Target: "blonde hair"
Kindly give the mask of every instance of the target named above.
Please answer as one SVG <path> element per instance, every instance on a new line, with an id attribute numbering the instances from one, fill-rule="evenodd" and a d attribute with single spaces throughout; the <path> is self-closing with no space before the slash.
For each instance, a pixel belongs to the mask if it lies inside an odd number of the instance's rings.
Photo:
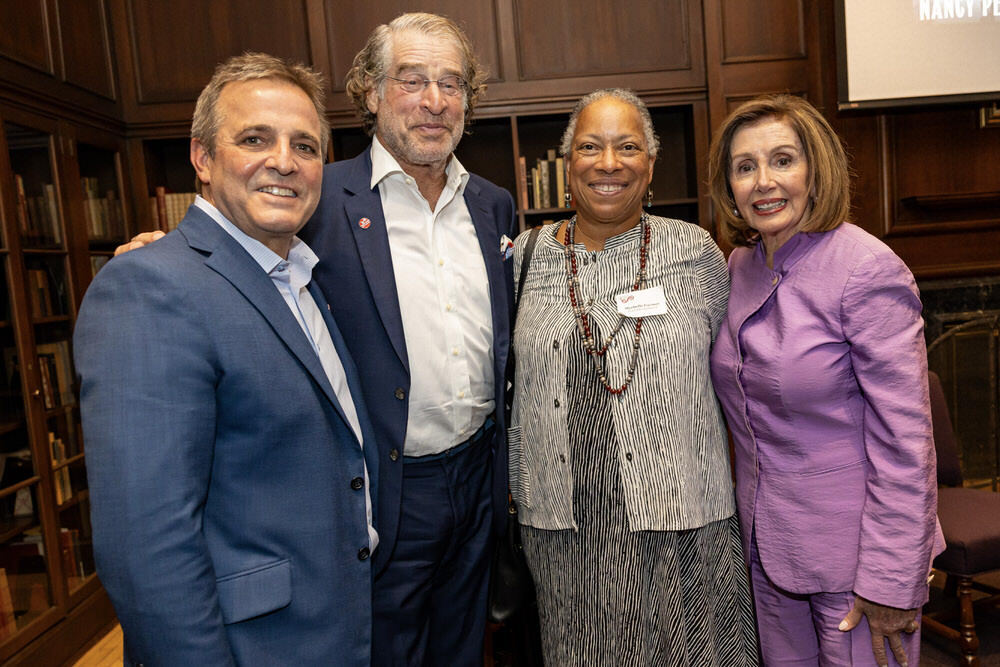
<path id="1" fill-rule="evenodd" d="M 711 197 L 722 223 L 722 233 L 733 246 L 748 246 L 756 243 L 760 235 L 739 215 L 729 182 L 732 140 L 739 129 L 764 119 L 771 119 L 787 122 L 796 133 L 803 147 L 808 168 L 812 206 L 799 230 L 810 232 L 822 232 L 834 229 L 847 219 L 850 211 L 850 175 L 846 153 L 839 138 L 822 114 L 806 100 L 797 96 L 781 94 L 758 97 L 743 104 L 731 113 L 716 132 L 709 153 L 709 185 Z"/>
<path id="2" fill-rule="evenodd" d="M 367 94 L 377 87 L 379 96 L 384 94 L 385 80 L 392 62 L 393 37 L 406 31 L 413 31 L 453 43 L 461 53 L 463 65 L 462 78 L 465 82 L 465 121 L 468 122 L 481 95 L 485 92 L 488 73 L 478 62 L 469 39 L 457 24 L 445 17 L 435 14 L 418 12 L 402 14 L 389 23 L 377 26 L 369 36 L 367 42 L 355 57 L 345 83 L 346 91 L 361 118 L 366 132 L 370 135 L 374 133 L 377 116 L 369 110 L 367 104 Z"/>

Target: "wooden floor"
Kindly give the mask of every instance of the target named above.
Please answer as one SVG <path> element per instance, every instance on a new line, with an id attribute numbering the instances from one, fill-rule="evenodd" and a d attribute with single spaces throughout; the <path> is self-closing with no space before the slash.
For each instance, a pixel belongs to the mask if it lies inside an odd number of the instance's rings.
<path id="1" fill-rule="evenodd" d="M 72 667 L 121 667 L 123 663 L 123 637 L 121 626 L 116 624 L 113 629 L 86 652 L 79 660 L 74 663 Z"/>

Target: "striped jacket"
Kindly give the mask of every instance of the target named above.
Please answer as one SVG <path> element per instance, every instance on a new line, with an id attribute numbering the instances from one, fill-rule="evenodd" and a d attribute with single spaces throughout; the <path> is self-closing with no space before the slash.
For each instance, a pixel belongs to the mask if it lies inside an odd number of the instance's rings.
<path id="1" fill-rule="evenodd" d="M 613 404 L 613 419 L 619 444 L 618 461 L 630 530 L 690 530 L 733 515 L 734 505 L 725 429 L 709 375 L 709 350 L 725 314 L 729 288 L 727 267 L 722 253 L 704 229 L 686 222 L 650 216 L 651 239 L 648 251 L 646 287 L 663 285 L 668 312 L 644 318 L 634 380 Z M 542 529 L 576 529 L 574 509 L 567 417 L 568 345 L 581 345 L 569 299 L 563 245 L 555 238 L 556 224 L 540 232 L 525 281 L 513 341 L 516 358 L 516 384 L 509 439 L 510 485 L 523 524 Z M 602 337 L 613 331 L 619 320 L 613 296 L 631 290 L 639 264 L 640 230 L 638 226 L 607 241 L 602 251 L 590 252 L 576 245 L 580 295 Z M 606 354 L 606 377 L 612 386 L 622 385 L 631 359 L 633 320 L 628 318 Z M 515 271 L 519 274 L 527 232 L 515 242 Z"/>

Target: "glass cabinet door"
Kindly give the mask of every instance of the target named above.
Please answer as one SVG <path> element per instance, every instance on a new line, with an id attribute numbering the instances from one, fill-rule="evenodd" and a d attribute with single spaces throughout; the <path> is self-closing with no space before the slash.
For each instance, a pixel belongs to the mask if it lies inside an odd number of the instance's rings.
<path id="1" fill-rule="evenodd" d="M 84 222 L 89 253 L 90 269 L 93 276 L 110 259 L 115 248 L 130 238 L 127 228 L 122 197 L 120 152 L 115 149 L 80 141 L 77 145 Z"/>

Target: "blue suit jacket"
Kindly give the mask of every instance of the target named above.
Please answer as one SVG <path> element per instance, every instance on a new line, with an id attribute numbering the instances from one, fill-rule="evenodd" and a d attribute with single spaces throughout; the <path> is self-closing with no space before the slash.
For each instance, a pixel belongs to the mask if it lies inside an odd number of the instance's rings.
<path id="1" fill-rule="evenodd" d="M 364 451 L 350 428 L 316 354 L 273 283 L 241 246 L 202 211 L 192 206 L 179 228 L 161 241 L 113 260 L 95 277 L 81 308 L 74 339 L 81 394 L 97 568 L 124 629 L 127 664 L 166 665 L 291 664 L 302 665 L 369 665 L 371 631 L 371 560 L 358 557 L 368 543 L 364 491 L 353 488 L 367 463 L 375 500 L 378 468 L 375 443 L 354 364 L 331 317 L 326 323 L 342 360 L 362 427 Z M 322 310 L 327 301 L 314 285 L 309 290 Z"/>
<path id="2" fill-rule="evenodd" d="M 381 540 L 375 558 L 377 570 L 384 566 L 391 554 L 397 532 L 401 498 L 402 464 L 410 384 L 407 354 L 385 220 L 378 188 L 371 188 L 371 147 L 357 157 L 325 166 L 322 197 L 316 213 L 300 234 L 321 258 L 313 276 L 325 292 L 352 355 L 357 361 L 365 400 L 370 410 L 379 445 L 380 477 L 377 523 Z M 500 239 L 504 234 L 514 238 L 514 204 L 509 192 L 479 177 L 471 174 L 463 195 L 473 221 L 488 274 L 494 337 L 493 344 L 497 425 L 493 461 L 493 493 L 496 509 L 504 508 L 507 496 L 507 456 L 503 400 L 512 308 L 512 258 L 504 260 L 500 252 Z M 502 527 L 503 512 L 494 511 L 494 524 Z M 358 224 L 363 217 L 371 221 L 367 229 Z"/>

